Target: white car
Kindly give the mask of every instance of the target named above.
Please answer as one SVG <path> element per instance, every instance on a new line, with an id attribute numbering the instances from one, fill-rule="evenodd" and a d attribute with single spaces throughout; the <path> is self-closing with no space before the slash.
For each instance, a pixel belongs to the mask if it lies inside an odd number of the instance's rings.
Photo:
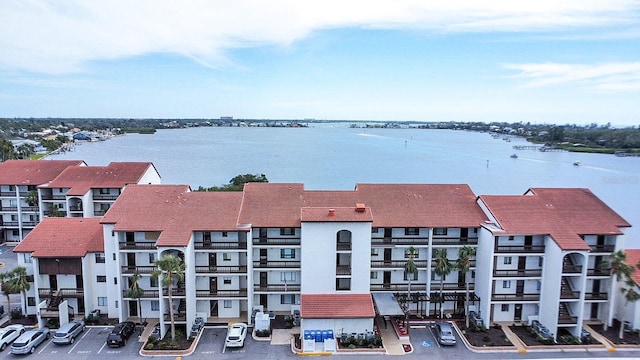
<path id="1" fill-rule="evenodd" d="M 25 327 L 22 325 L 15 324 L 17 325 L 10 325 L 6 327 L 0 329 L 0 351 L 6 349 L 7 346 L 25 332 Z"/>
<path id="2" fill-rule="evenodd" d="M 227 347 L 243 347 L 244 343 L 247 333 L 247 324 L 243 323 L 233 323 L 228 329 L 227 338 L 226 336 L 225 345 Z"/>

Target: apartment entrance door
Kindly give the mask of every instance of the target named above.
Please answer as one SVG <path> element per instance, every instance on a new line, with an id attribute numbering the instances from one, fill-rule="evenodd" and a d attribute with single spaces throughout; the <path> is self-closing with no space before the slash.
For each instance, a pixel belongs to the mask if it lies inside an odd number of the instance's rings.
<path id="1" fill-rule="evenodd" d="M 58 289 L 57 280 L 57 275 L 49 275 L 49 279 L 50 289 L 52 290 L 56 290 Z"/>
<path id="2" fill-rule="evenodd" d="M 138 316 L 138 312 L 137 301 L 128 301 L 129 315 L 130 316 Z"/>
<path id="3" fill-rule="evenodd" d="M 515 304 L 514 317 L 514 321 L 521 321 L 522 315 L 522 304 Z"/>
<path id="4" fill-rule="evenodd" d="M 384 251 L 384 263 L 386 264 L 390 264 L 392 259 L 392 249 L 389 248 L 385 248 Z"/>
<path id="5" fill-rule="evenodd" d="M 391 272 L 389 271 L 384 271 L 383 274 L 383 288 L 386 289 L 390 289 L 391 281 Z"/>

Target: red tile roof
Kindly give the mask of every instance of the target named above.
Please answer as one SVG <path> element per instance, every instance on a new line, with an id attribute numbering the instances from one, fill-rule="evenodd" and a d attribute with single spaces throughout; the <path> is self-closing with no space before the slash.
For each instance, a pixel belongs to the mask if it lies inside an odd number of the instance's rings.
<path id="1" fill-rule="evenodd" d="M 85 162 L 78 160 L 8 160 L 0 163 L 0 184 L 5 185 L 40 185 L 51 181 L 68 167 L 78 167 Z"/>
<path id="2" fill-rule="evenodd" d="M 238 231 L 237 218 L 243 194 L 239 192 L 191 192 L 188 185 L 128 185 L 102 219 L 102 223 L 115 225 L 114 230 L 119 231 L 161 231 L 157 246 L 187 246 L 193 231 Z"/>
<path id="3" fill-rule="evenodd" d="M 300 217 L 302 222 L 371 222 L 372 218 L 371 209 L 364 207 L 361 212 L 355 207 L 339 208 L 330 208 L 324 207 L 316 208 L 306 207 L 302 208 Z"/>
<path id="4" fill-rule="evenodd" d="M 41 187 L 50 188 L 70 188 L 66 195 L 85 195 L 91 188 L 122 188 L 128 184 L 136 184 L 142 177 L 150 167 L 155 169 L 151 162 L 112 162 L 106 166 L 91 166 L 67 168 L 58 176 L 49 183 Z"/>
<path id="5" fill-rule="evenodd" d="M 640 270 L 637 266 L 640 262 L 640 249 L 626 249 L 625 252 L 627 257 L 626 259 L 626 263 L 634 267 L 634 271 L 631 277 L 633 281 L 634 281 L 636 285 L 640 286 Z"/>
<path id="6" fill-rule="evenodd" d="M 301 309 L 301 318 L 374 318 L 375 312 L 372 298 L 370 294 L 302 294 L 300 303 Z"/>
<path id="7" fill-rule="evenodd" d="M 91 252 L 104 252 L 103 232 L 103 228 L 100 222 L 100 218 L 44 218 L 12 251 L 20 253 L 24 252 L 31 253 L 33 257 L 82 257 Z"/>
<path id="8" fill-rule="evenodd" d="M 589 190 L 581 188 L 531 188 L 523 195 L 514 196 L 488 195 L 479 196 L 479 200 L 484 204 L 503 230 L 502 234 L 509 235 L 550 235 L 562 250 L 590 250 L 589 246 L 583 241 L 580 235 L 591 235 L 622 234 L 620 227 L 627 227 L 631 225 L 604 203 Z"/>
<path id="9" fill-rule="evenodd" d="M 325 191 L 305 190 L 302 184 L 249 183 L 245 185 L 243 202 L 239 223 L 250 223 L 255 227 L 299 227 L 301 220 L 301 209 L 306 207 L 329 208 L 351 208 L 360 203 L 371 209 L 373 220 L 372 227 L 477 227 L 487 219 L 476 202 L 476 196 L 467 185 L 451 184 L 358 184 L 355 190 L 347 191 Z"/>

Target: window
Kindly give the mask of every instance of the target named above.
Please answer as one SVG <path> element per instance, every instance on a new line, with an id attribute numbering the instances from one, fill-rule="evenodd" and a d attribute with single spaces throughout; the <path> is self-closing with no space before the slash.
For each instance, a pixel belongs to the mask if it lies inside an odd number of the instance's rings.
<path id="1" fill-rule="evenodd" d="M 433 281 L 440 280 L 440 276 L 434 271 L 432 271 L 431 274 L 431 280 Z M 446 281 L 446 275 L 444 275 L 443 277 L 442 275 L 442 280 L 445 281 Z"/>
<path id="2" fill-rule="evenodd" d="M 281 275 L 281 281 L 284 282 L 290 283 L 292 282 L 296 282 L 297 280 L 296 272 L 282 272 Z"/>
<path id="3" fill-rule="evenodd" d="M 376 234 L 378 233 L 378 229 L 380 228 L 377 228 L 373 227 L 371 231 L 372 233 Z"/>
<path id="4" fill-rule="evenodd" d="M 110 192 L 108 188 L 100 188 L 99 191 L 99 193 L 103 195 L 111 193 Z"/>
<path id="5" fill-rule="evenodd" d="M 351 279 L 349 278 L 337 278 L 336 281 L 336 290 L 339 291 L 346 291 L 350 290 L 350 283 Z"/>
<path id="6" fill-rule="evenodd" d="M 28 297 L 27 300 L 27 305 L 30 306 L 35 306 L 36 304 L 35 297 Z"/>
<path id="7" fill-rule="evenodd" d="M 280 235 L 283 236 L 291 236 L 295 235 L 295 228 L 280 228 Z"/>
<path id="8" fill-rule="evenodd" d="M 447 228 L 434 228 L 433 231 L 433 235 L 447 235 Z"/>
<path id="9" fill-rule="evenodd" d="M 476 276 L 476 272 L 475 271 L 471 271 L 471 278 L 474 279 L 475 279 Z"/>
<path id="10" fill-rule="evenodd" d="M 419 234 L 419 228 L 411 227 L 413 228 L 406 228 L 404 229 L 405 235 L 408 235 L 415 236 Z"/>
<path id="11" fill-rule="evenodd" d="M 378 256 L 379 254 L 379 249 L 377 248 L 371 248 L 371 256 Z"/>
<path id="12" fill-rule="evenodd" d="M 228 232 L 222 232 L 222 237 L 228 237 Z"/>
<path id="13" fill-rule="evenodd" d="M 32 260 L 31 253 L 24 253 L 24 262 L 27 263 L 32 263 Z"/>
<path id="14" fill-rule="evenodd" d="M 13 229 L 12 234 L 14 237 L 18 237 L 19 235 L 19 230 L 14 230 Z"/>
<path id="15" fill-rule="evenodd" d="M 371 271 L 370 274 L 370 279 L 377 279 L 378 277 L 378 272 L 376 271 Z"/>
<path id="16" fill-rule="evenodd" d="M 281 295 L 281 304 L 295 304 L 295 295 L 291 294 L 284 294 L 286 295 Z"/>
<path id="17" fill-rule="evenodd" d="M 511 286 L 511 281 L 509 280 L 504 280 L 503 283 L 502 287 L 506 289 L 506 288 L 510 288 Z"/>
<path id="18" fill-rule="evenodd" d="M 504 257 L 504 264 L 510 265 L 511 263 L 512 265 L 512 257 Z"/>
<path id="19" fill-rule="evenodd" d="M 117 277 L 114 277 L 113 280 L 114 285 L 117 285 L 118 281 L 117 283 Z"/>
<path id="20" fill-rule="evenodd" d="M 226 308 L 232 308 L 233 303 L 232 300 L 224 300 L 223 303 L 223 307 Z"/>
<path id="21" fill-rule="evenodd" d="M 117 299 L 115 302 L 115 307 L 116 309 L 119 308 L 119 302 Z"/>
<path id="22" fill-rule="evenodd" d="M 149 262 L 150 264 L 154 264 L 155 262 L 155 255 L 157 254 L 153 253 L 149 253 Z"/>
<path id="23" fill-rule="evenodd" d="M 103 253 L 96 253 L 95 256 L 95 262 L 98 263 L 105 263 L 105 254 Z"/>
<path id="24" fill-rule="evenodd" d="M 98 306 L 107 306 L 107 297 L 98 297 L 97 300 L 98 300 L 97 303 L 98 301 Z"/>
<path id="25" fill-rule="evenodd" d="M 116 255 L 114 252 L 112 255 L 113 261 L 117 260 L 116 259 Z"/>
<path id="26" fill-rule="evenodd" d="M 281 249 L 280 252 L 280 258 L 283 259 L 294 259 L 295 257 L 295 249 Z"/>
<path id="27" fill-rule="evenodd" d="M 231 277 L 223 277 L 223 283 L 229 285 L 230 285 L 232 281 Z"/>
<path id="28" fill-rule="evenodd" d="M 508 304 L 502 304 L 501 307 L 501 311 L 504 312 L 508 312 L 510 307 L 510 305 Z"/>
<path id="29" fill-rule="evenodd" d="M 414 259 L 417 259 L 419 256 L 419 249 L 415 248 L 414 249 Z M 409 258 L 409 249 L 406 249 L 404 253 L 405 260 Z"/>
<path id="30" fill-rule="evenodd" d="M 158 286 L 158 278 L 156 277 L 151 277 L 150 280 L 150 287 L 157 288 Z"/>
<path id="31" fill-rule="evenodd" d="M 160 309 L 159 301 L 157 300 L 152 300 L 150 306 L 151 304 L 151 310 L 154 311 L 159 311 Z"/>
<path id="32" fill-rule="evenodd" d="M 539 266 L 542 267 L 543 265 L 543 257 L 539 257 Z"/>
<path id="33" fill-rule="evenodd" d="M 97 281 L 99 283 L 106 283 L 106 276 L 97 276 L 96 282 Z"/>
<path id="34" fill-rule="evenodd" d="M 514 239 L 514 236 L 509 236 L 508 240 L 511 241 L 515 240 Z"/>
<path id="35" fill-rule="evenodd" d="M 231 255 L 228 253 L 224 253 L 222 254 L 223 256 L 223 261 L 231 261 Z"/>

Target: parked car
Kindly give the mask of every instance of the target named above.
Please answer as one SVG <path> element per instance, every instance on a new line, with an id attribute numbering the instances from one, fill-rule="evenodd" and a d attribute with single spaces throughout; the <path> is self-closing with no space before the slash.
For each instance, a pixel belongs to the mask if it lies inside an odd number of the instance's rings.
<path id="1" fill-rule="evenodd" d="M 122 322 L 114 326 L 111 332 L 108 336 L 106 342 L 108 346 L 122 346 L 126 345 L 127 340 L 135 330 L 135 324 L 130 321 L 125 321 L 127 322 Z"/>
<path id="2" fill-rule="evenodd" d="M 83 321 L 71 321 L 61 326 L 54 334 L 53 339 L 53 343 L 58 344 L 70 344 L 74 343 L 75 339 L 78 335 L 84 331 L 85 325 Z"/>
<path id="3" fill-rule="evenodd" d="M 26 331 L 23 325 L 10 325 L 0 329 L 0 351 L 4 350 L 8 346 L 16 339 Z"/>
<path id="4" fill-rule="evenodd" d="M 452 346 L 456 344 L 456 340 L 453 328 L 450 323 L 444 322 L 436 323 L 434 327 L 436 339 L 441 345 Z"/>
<path id="5" fill-rule="evenodd" d="M 228 328 L 228 332 L 226 337 L 225 344 L 226 347 L 243 347 L 244 343 L 247 333 L 247 324 L 243 323 L 234 323 Z"/>
<path id="6" fill-rule="evenodd" d="M 33 353 L 36 347 L 38 346 L 46 340 L 50 338 L 50 331 L 47 327 L 43 327 L 26 331 L 16 339 L 13 343 L 11 347 L 11 354 L 22 354 Z"/>

